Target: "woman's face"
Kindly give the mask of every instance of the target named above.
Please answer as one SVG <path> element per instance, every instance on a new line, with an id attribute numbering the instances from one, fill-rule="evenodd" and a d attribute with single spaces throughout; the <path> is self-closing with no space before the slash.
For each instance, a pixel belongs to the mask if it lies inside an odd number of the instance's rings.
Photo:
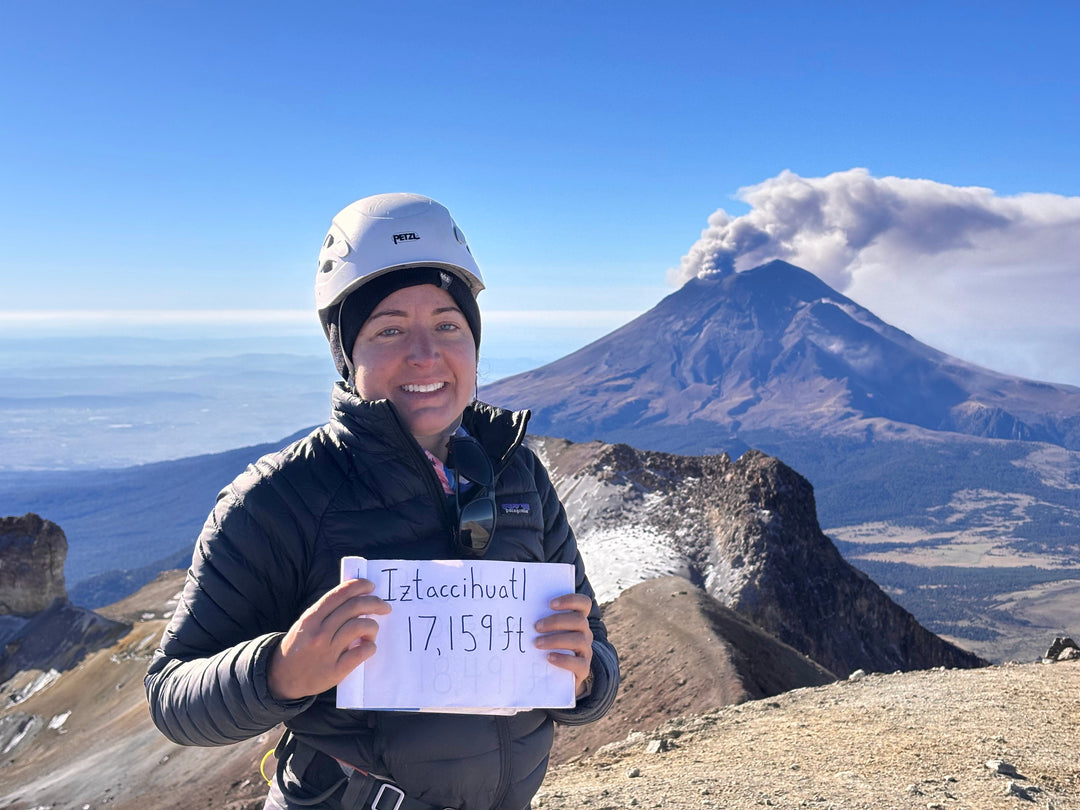
<path id="1" fill-rule="evenodd" d="M 476 387 L 477 357 L 475 343 L 466 319 L 448 292 L 429 284 L 401 288 L 380 302 L 362 327 L 352 350 L 357 395 L 367 400 L 388 399 L 396 406 L 410 432 L 425 449 L 445 460 L 447 436 L 454 430 L 465 407 L 472 401 Z"/>

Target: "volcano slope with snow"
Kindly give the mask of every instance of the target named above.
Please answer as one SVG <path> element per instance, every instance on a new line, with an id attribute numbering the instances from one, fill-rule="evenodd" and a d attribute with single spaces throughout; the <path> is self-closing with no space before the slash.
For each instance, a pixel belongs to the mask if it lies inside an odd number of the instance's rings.
<path id="1" fill-rule="evenodd" d="M 995 659 L 1036 658 L 1047 627 L 1062 634 L 1080 622 L 1080 389 L 1025 380 L 980 368 L 937 351 L 887 324 L 806 271 L 780 261 L 715 279 L 694 279 L 634 321 L 561 360 L 485 387 L 480 396 L 493 404 L 533 410 L 532 431 L 582 442 L 596 439 L 692 456 L 724 452 L 734 457 L 752 447 L 778 457 L 812 481 L 821 522 L 846 557 L 859 565 L 933 630 Z"/>

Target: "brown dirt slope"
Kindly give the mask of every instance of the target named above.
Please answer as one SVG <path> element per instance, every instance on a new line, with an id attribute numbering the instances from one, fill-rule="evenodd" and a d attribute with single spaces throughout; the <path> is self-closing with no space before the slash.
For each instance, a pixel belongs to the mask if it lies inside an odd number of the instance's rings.
<path id="1" fill-rule="evenodd" d="M 824 684 L 836 680 L 834 675 L 794 649 L 773 638 L 684 579 L 667 576 L 634 585 L 605 608 L 604 615 L 610 638 L 620 655 L 622 683 L 616 704 L 606 717 L 588 726 L 558 728 L 554 761 L 562 762 L 625 736 L 630 729 L 651 729 L 671 718 L 706 707 L 726 705 L 779 694 L 799 687 Z"/>

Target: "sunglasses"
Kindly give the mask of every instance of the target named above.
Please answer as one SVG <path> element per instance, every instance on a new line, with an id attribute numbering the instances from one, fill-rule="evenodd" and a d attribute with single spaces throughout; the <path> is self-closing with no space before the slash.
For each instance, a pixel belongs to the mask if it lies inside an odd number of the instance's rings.
<path id="1" fill-rule="evenodd" d="M 480 557 L 486 553 L 496 523 L 496 508 L 494 492 L 494 470 L 490 459 L 481 446 L 473 437 L 451 437 L 449 448 L 449 460 L 459 476 L 459 483 L 454 490 L 458 519 L 454 534 L 454 541 L 458 551 L 465 556 Z M 460 488 L 460 475 L 472 482 L 477 489 L 469 500 L 462 504 Z"/>

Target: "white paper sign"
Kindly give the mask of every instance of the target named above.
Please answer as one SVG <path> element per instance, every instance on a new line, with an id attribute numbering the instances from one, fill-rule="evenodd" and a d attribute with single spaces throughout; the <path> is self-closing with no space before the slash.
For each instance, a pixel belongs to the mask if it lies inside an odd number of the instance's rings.
<path id="1" fill-rule="evenodd" d="M 376 653 L 345 678 L 336 689 L 338 708 L 505 713 L 531 708 L 568 708 L 574 706 L 574 678 L 571 672 L 551 665 L 546 658 L 548 651 L 535 649 L 535 621 L 552 613 L 550 599 L 574 592 L 574 567 L 568 564 L 511 562 L 488 560 L 368 560 L 359 556 L 342 558 L 342 581 L 362 577 L 375 583 L 375 594 L 392 606 L 390 615 L 371 617 L 379 623 Z"/>

